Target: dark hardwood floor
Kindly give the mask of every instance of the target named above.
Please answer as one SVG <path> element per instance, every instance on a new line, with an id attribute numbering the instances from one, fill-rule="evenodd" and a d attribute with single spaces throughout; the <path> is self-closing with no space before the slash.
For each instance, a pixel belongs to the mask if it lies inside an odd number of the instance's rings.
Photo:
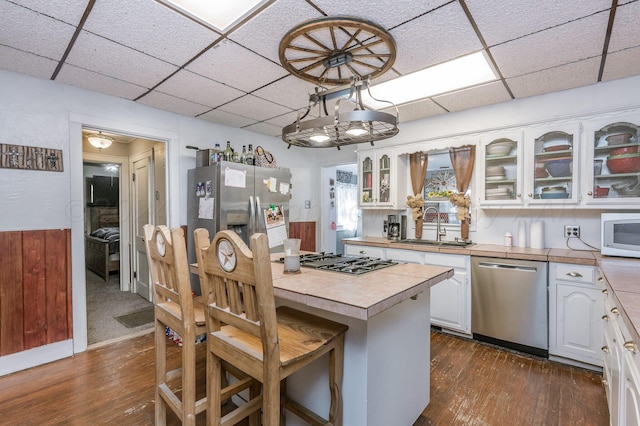
<path id="1" fill-rule="evenodd" d="M 600 375 L 580 369 L 508 352 L 485 345 L 439 333 L 432 333 L 432 364 L 431 402 L 414 425 L 608 425 L 608 412 Z M 153 334 L 122 341 L 49 364 L 0 378 L 0 425 L 79 425 L 102 424 L 125 426 L 132 425 L 152 425 L 154 413 L 154 357 Z M 172 363 L 177 364 L 179 349 L 172 345 Z M 198 345 L 198 350 L 204 360 L 205 345 Z M 205 425 L 205 415 L 198 416 L 198 425 Z M 199 366 L 200 377 L 204 378 L 204 361 Z M 204 393 L 204 380 L 198 390 Z M 179 424 L 174 417 L 168 423 Z"/>

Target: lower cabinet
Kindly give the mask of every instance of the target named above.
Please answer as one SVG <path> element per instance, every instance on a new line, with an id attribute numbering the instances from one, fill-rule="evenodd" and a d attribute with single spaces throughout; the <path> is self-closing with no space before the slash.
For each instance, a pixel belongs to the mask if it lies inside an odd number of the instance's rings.
<path id="1" fill-rule="evenodd" d="M 555 263 L 551 262 L 549 268 L 549 355 L 555 356 L 601 367 L 603 363 L 602 349 L 603 335 L 603 325 L 602 282 L 596 278 L 596 268 L 591 266 Z"/>
<path id="2" fill-rule="evenodd" d="M 388 260 L 409 263 L 427 264 L 452 267 L 455 275 L 450 279 L 441 282 L 432 287 L 430 291 L 431 303 L 430 307 L 431 313 L 431 324 L 440 327 L 471 336 L 471 297 L 470 274 L 470 255 L 464 255 L 436 253 L 410 250 L 345 244 L 345 254 L 349 255 L 377 257 Z"/>
<path id="3" fill-rule="evenodd" d="M 613 295 L 611 288 L 607 285 L 604 291 L 604 299 L 605 313 L 603 317 L 605 323 L 604 332 L 604 345 L 602 349 L 604 356 L 603 377 L 610 415 L 610 424 L 614 426 L 623 426 L 640 425 L 640 357 L 637 344 L 632 338 L 624 316 Z"/>

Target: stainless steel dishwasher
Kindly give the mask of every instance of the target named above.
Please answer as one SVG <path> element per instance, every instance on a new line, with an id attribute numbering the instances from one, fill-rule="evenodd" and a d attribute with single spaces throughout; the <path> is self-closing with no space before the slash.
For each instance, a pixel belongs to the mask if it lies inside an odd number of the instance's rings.
<path id="1" fill-rule="evenodd" d="M 472 332 L 475 339 L 546 357 L 548 356 L 548 293 L 547 262 L 481 257 L 473 256 L 471 260 L 472 308 Z"/>

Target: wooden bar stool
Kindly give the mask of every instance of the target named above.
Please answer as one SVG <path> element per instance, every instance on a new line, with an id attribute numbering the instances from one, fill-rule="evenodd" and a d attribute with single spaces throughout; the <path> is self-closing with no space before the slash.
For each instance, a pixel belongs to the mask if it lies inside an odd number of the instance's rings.
<path id="1" fill-rule="evenodd" d="M 284 407 L 312 425 L 342 425 L 342 404 L 341 385 L 343 374 L 344 338 L 348 326 L 287 307 L 275 308 L 270 256 L 266 234 L 254 234 L 251 238 L 251 250 L 247 247 L 238 235 L 231 231 L 219 231 L 211 243 L 207 229 L 196 229 L 195 241 L 201 285 L 207 304 L 207 394 L 209 401 L 207 416 L 209 425 L 232 425 L 252 414 L 251 423 L 255 422 L 257 413 L 262 409 L 262 424 L 274 426 L 284 422 Z M 331 400 L 328 421 L 284 395 L 284 379 L 327 353 L 329 354 L 329 385 Z M 252 394 L 249 401 L 223 417 L 220 410 L 221 394 L 221 361 L 226 361 L 260 382 L 262 386 L 262 394 Z"/>
<path id="2" fill-rule="evenodd" d="M 184 233 L 180 227 L 170 231 L 165 225 L 156 227 L 148 224 L 144 226 L 146 248 L 153 289 L 155 321 L 156 368 L 155 425 L 166 425 L 166 408 L 168 407 L 174 412 L 184 425 L 196 425 L 196 415 L 206 410 L 207 406 L 206 396 L 196 400 L 196 337 L 206 333 L 204 305 L 195 301 L 191 289 Z M 182 337 L 181 368 L 167 371 L 167 338 L 164 331 L 167 326 Z M 244 377 L 231 387 L 226 387 L 223 399 L 248 387 L 254 381 L 232 368 L 232 374 L 236 377 Z M 169 383 L 180 378 L 180 386 L 172 388 Z"/>

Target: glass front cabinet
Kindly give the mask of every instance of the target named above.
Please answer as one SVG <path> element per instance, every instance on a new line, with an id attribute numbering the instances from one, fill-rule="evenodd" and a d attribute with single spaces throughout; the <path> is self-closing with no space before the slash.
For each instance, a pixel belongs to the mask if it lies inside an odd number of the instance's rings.
<path id="1" fill-rule="evenodd" d="M 633 116 L 622 116 L 605 118 L 590 122 L 587 136 L 589 140 L 589 148 L 585 157 L 584 178 L 583 190 L 585 197 L 585 203 L 621 206 L 633 206 L 637 208 L 640 197 L 640 171 L 639 132 L 640 114 Z"/>
<path id="2" fill-rule="evenodd" d="M 479 204 L 483 206 L 500 205 L 521 205 L 523 187 L 522 178 L 523 174 L 522 169 L 522 132 L 502 132 L 481 137 L 479 146 L 480 156 L 485 161 L 480 161 L 480 165 L 477 169 L 479 186 L 477 191 Z"/>
<path id="3" fill-rule="evenodd" d="M 399 198 L 406 199 L 406 194 L 402 191 L 405 187 L 404 180 L 399 179 L 400 174 L 398 158 L 393 150 L 386 149 L 365 151 L 358 153 L 359 165 L 359 208 L 390 208 L 397 209 L 407 207 L 401 202 Z"/>
<path id="4" fill-rule="evenodd" d="M 532 128 L 525 130 L 525 144 L 524 157 L 525 161 L 524 174 L 524 196 L 526 204 L 546 206 L 553 205 L 577 204 L 579 200 L 579 190 L 577 176 L 580 169 L 579 159 L 581 127 L 579 123 L 569 123 L 549 126 Z"/>

